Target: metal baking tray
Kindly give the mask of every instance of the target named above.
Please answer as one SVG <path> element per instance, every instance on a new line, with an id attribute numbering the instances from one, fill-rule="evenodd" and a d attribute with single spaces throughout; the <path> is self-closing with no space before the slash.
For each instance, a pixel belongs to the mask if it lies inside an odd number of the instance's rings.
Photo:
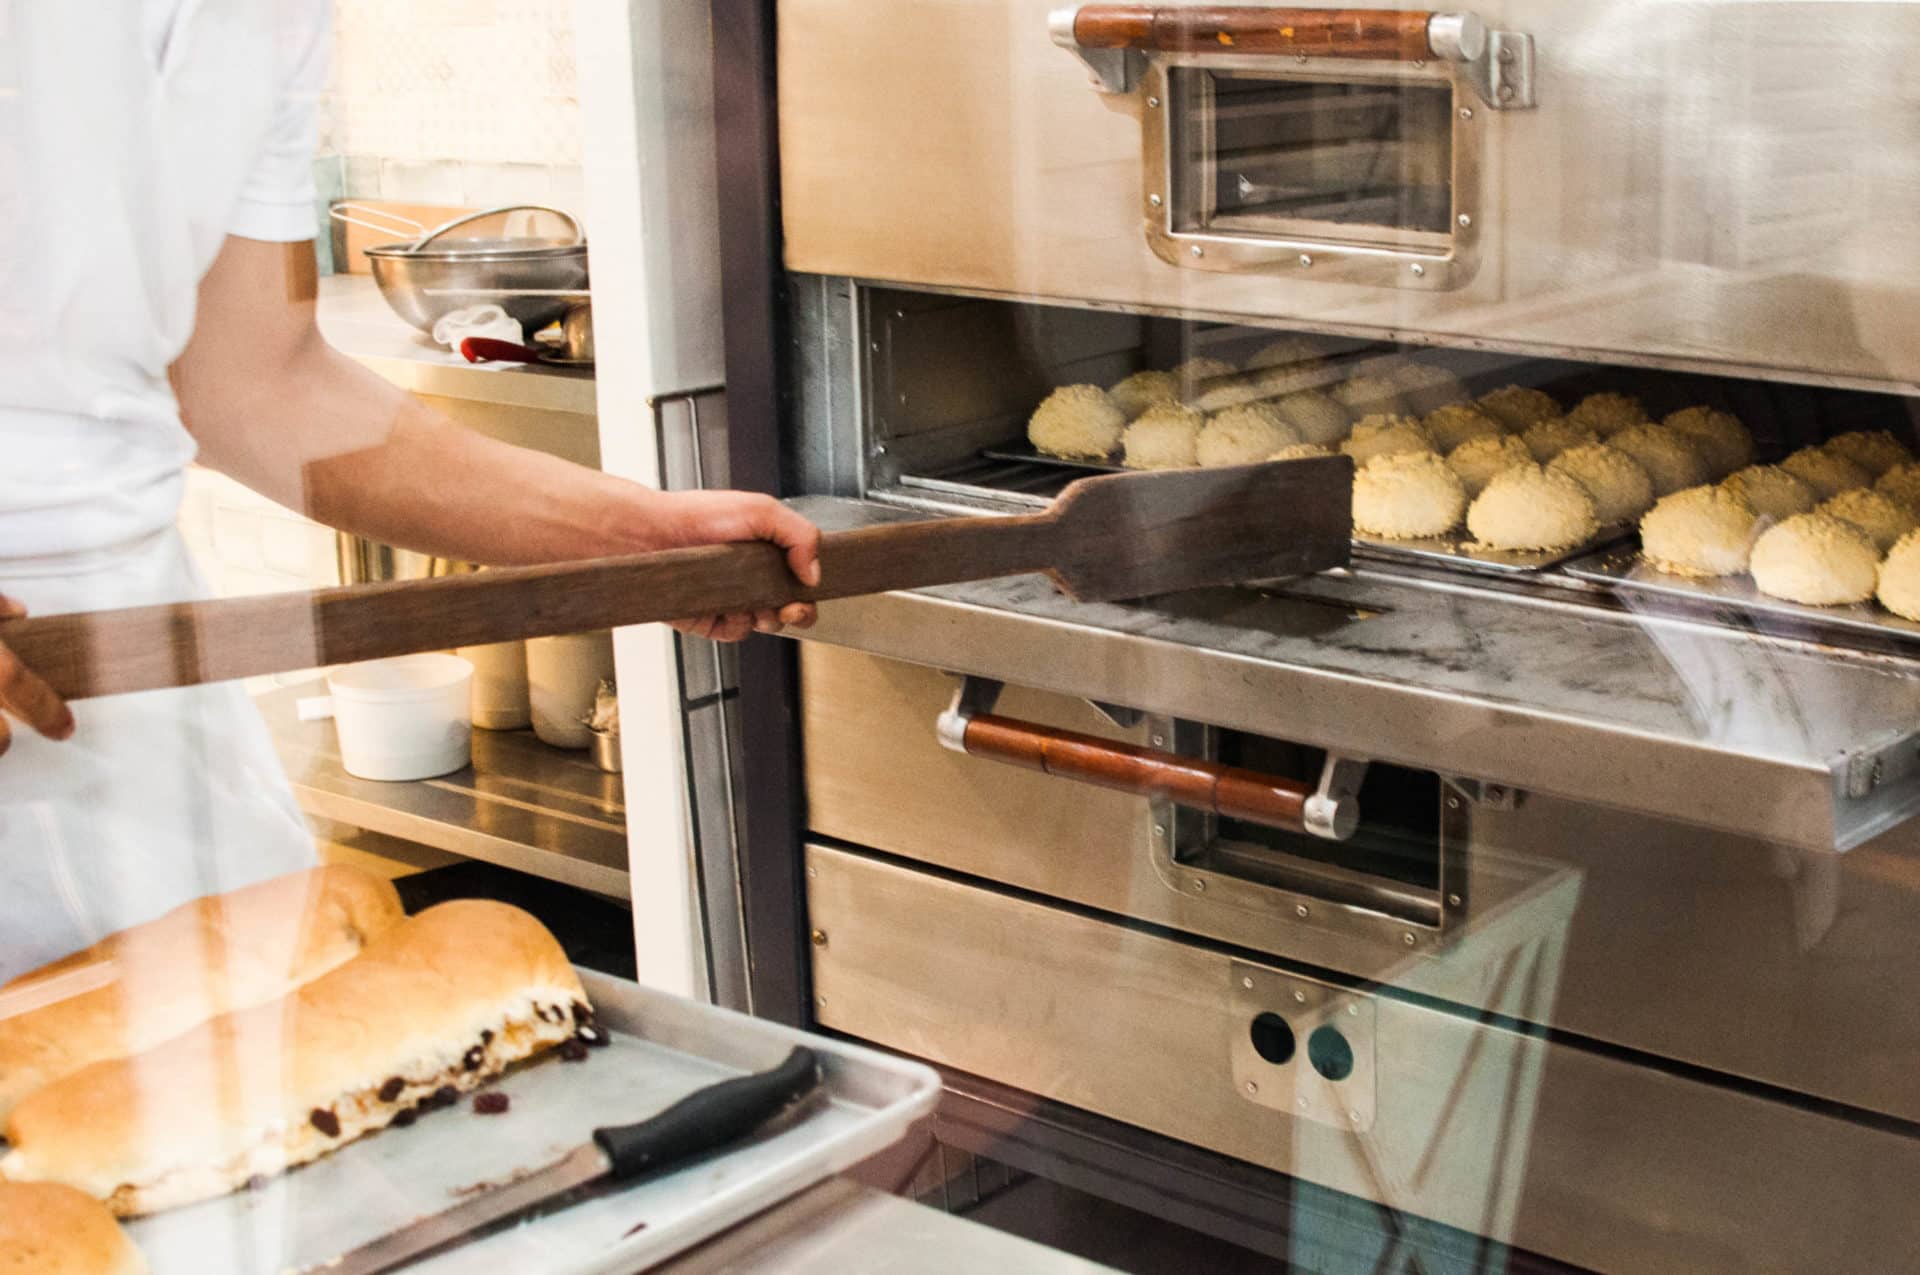
<path id="1" fill-rule="evenodd" d="M 1095 461 L 1057 457 L 1039 451 L 1026 441 L 1004 446 L 983 449 L 980 454 L 989 459 L 1018 463 L 1029 463 L 1058 468 L 1094 473 L 1120 473 L 1135 472 L 1114 461 Z"/>
<path id="2" fill-rule="evenodd" d="M 624 1275 L 651 1266 L 888 1147 L 934 1107 L 941 1087 L 936 1073 L 920 1065 L 582 970 L 581 978 L 612 1043 L 571 1064 L 551 1053 L 510 1073 L 490 1087 L 511 1097 L 510 1110 L 494 1117 L 474 1113 L 470 1097 L 405 1129 L 387 1129 L 255 1189 L 127 1224 L 156 1275 L 246 1275 L 302 1269 L 459 1201 L 480 1188 L 553 1163 L 588 1138 L 596 1126 L 643 1119 L 706 1084 L 777 1064 L 794 1044 L 807 1043 L 823 1059 L 824 1092 L 749 1142 L 507 1228 L 408 1267 L 418 1275 L 537 1271 L 554 1275 Z"/>
<path id="3" fill-rule="evenodd" d="M 1696 579 L 1663 572 L 1646 563 L 1635 546 L 1618 546 L 1568 563 L 1562 568 L 1568 576 L 1612 586 L 1618 594 L 1665 600 L 1698 609 L 1734 610 L 1758 620 L 1778 620 L 1799 632 L 1822 631 L 1838 634 L 1868 634 L 1910 641 L 1920 640 L 1920 624 L 1899 617 L 1871 603 L 1825 607 L 1786 602 L 1760 593 L 1748 575 Z"/>

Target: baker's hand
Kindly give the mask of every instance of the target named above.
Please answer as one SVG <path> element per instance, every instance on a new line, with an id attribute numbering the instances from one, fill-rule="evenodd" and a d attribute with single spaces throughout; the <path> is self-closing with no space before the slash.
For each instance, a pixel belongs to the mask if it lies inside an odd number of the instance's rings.
<path id="1" fill-rule="evenodd" d="M 18 718 L 49 739 L 62 740 L 72 736 L 75 721 L 70 710 L 45 681 L 28 668 L 0 641 L 0 755 L 11 747 L 12 733 L 8 715 Z M 0 621 L 24 618 L 25 607 L 0 594 Z"/>
<path id="2" fill-rule="evenodd" d="M 763 539 L 784 548 L 789 569 L 801 583 L 812 587 L 821 581 L 818 554 L 820 535 L 818 527 L 769 496 L 733 491 L 656 492 L 654 514 L 662 549 Z M 817 615 L 813 604 L 793 603 L 779 609 L 691 618 L 672 625 L 683 632 L 723 642 L 737 642 L 755 632 L 774 634 L 789 626 L 804 628 L 812 625 Z"/>

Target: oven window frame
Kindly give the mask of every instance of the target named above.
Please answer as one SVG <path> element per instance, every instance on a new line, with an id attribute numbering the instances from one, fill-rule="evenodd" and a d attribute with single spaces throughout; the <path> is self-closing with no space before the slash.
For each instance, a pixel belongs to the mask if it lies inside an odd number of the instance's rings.
<path id="1" fill-rule="evenodd" d="M 1142 209 L 1148 242 L 1157 257 L 1176 267 L 1231 273 L 1284 273 L 1300 279 L 1438 291 L 1463 287 L 1476 276 L 1485 211 L 1481 197 L 1482 147 L 1487 115 L 1462 74 L 1449 63 L 1363 64 L 1338 59 L 1204 55 L 1157 55 L 1148 59 L 1140 90 L 1143 186 Z M 1447 87 L 1450 92 L 1450 206 L 1446 233 L 1304 219 L 1271 221 L 1263 231 L 1217 224 L 1202 230 L 1183 229 L 1177 224 L 1183 200 L 1179 192 L 1196 180 L 1204 186 L 1209 176 L 1177 174 L 1176 119 L 1186 107 L 1176 101 L 1177 72 L 1185 70 L 1243 73 L 1274 80 L 1369 85 Z"/>

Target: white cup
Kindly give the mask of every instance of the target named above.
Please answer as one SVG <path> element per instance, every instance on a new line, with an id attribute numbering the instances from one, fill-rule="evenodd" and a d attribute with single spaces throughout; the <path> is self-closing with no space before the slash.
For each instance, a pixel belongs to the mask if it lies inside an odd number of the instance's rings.
<path id="1" fill-rule="evenodd" d="M 387 781 L 417 780 L 447 774 L 469 765 L 471 754 L 470 689 L 474 668 L 470 661 L 448 654 L 419 654 L 355 664 L 334 670 L 327 679 L 344 769 L 360 778 Z"/>
<path id="2" fill-rule="evenodd" d="M 531 719 L 526 644 L 520 640 L 494 644 L 459 648 L 456 654 L 474 664 L 472 691 L 472 723 L 477 727 L 492 730 L 510 730 L 527 727 Z"/>

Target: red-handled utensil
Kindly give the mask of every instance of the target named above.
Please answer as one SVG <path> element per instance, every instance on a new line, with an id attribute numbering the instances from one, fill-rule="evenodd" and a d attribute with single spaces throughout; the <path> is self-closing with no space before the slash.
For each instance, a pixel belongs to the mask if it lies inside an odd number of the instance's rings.
<path id="1" fill-rule="evenodd" d="M 459 351 L 468 362 L 502 361 L 536 363 L 545 363 L 551 361 L 546 352 L 535 347 L 487 337 L 472 336 L 461 339 Z"/>

